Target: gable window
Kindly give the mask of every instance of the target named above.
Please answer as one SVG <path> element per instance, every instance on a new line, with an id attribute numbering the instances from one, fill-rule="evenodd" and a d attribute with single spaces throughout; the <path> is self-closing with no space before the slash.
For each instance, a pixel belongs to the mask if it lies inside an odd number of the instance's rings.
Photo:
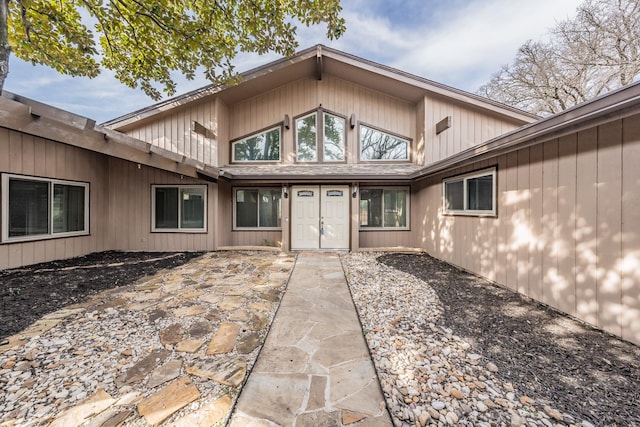
<path id="1" fill-rule="evenodd" d="M 361 229 L 409 229 L 409 189 L 405 187 L 373 188 L 366 187 L 360 189 L 360 207 L 359 216 Z"/>
<path id="2" fill-rule="evenodd" d="M 85 183 L 43 178 L 37 178 L 18 175 L 2 174 L 2 241 L 8 242 L 15 241 L 25 241 L 56 237 L 69 237 L 89 234 L 89 184 Z"/>
<path id="3" fill-rule="evenodd" d="M 201 232 L 206 231 L 206 196 L 207 198 L 206 186 L 201 185 L 185 186 L 159 185 L 152 185 L 152 231 L 157 232 Z"/>
<path id="4" fill-rule="evenodd" d="M 280 161 L 281 155 L 281 127 L 275 127 L 265 131 L 243 138 L 232 143 L 232 162 L 275 162 Z"/>
<path id="5" fill-rule="evenodd" d="M 394 160 L 409 160 L 409 151 L 410 141 L 369 127 L 364 125 L 359 125 L 360 135 L 360 160 L 365 161 Z"/>
<path id="6" fill-rule="evenodd" d="M 281 229 L 281 188 L 236 188 L 234 194 L 234 229 L 238 230 L 247 229 L 270 229 L 277 230 Z"/>
<path id="7" fill-rule="evenodd" d="M 296 137 L 296 157 L 298 162 L 318 162 L 319 158 L 319 153 L 322 153 L 321 161 L 326 162 L 341 162 L 345 160 L 345 118 L 320 110 L 319 112 L 314 112 L 298 118 L 295 121 Z"/>
<path id="8" fill-rule="evenodd" d="M 495 168 L 489 169 L 449 178 L 443 181 L 443 196 L 444 212 L 448 214 L 487 215 L 495 215 L 496 211 L 495 186 Z"/>

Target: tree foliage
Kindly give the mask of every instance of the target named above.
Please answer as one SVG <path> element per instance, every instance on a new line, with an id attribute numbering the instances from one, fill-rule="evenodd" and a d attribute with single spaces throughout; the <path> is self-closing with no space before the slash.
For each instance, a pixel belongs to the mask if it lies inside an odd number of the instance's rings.
<path id="1" fill-rule="evenodd" d="M 490 82 L 479 89 L 480 95 L 541 115 L 553 114 L 612 90 L 631 83 L 640 76 L 640 0 L 587 0 L 579 7 L 575 19 L 559 22 L 551 31 L 551 37 L 547 43 L 528 41 L 519 49 L 513 63 L 505 66 L 493 76 Z"/>
<path id="2" fill-rule="evenodd" d="M 49 66 L 66 75 L 95 77 L 104 68 L 113 70 L 119 80 L 131 87 L 139 87 L 155 100 L 161 97 L 160 87 L 168 96 L 175 93 L 176 86 L 171 72 L 178 72 L 190 79 L 194 78 L 196 71 L 201 68 L 208 79 L 215 83 L 227 82 L 236 77 L 232 61 L 239 52 L 274 52 L 287 56 L 292 55 L 297 47 L 295 21 L 305 25 L 326 24 L 328 38 L 333 39 L 341 36 L 345 29 L 345 22 L 339 15 L 341 8 L 339 0 L 0 0 L 4 7 L 8 7 L 8 18 L 3 22 L 1 5 L 0 10 L 0 62 L 4 51 L 8 59 L 9 48 L 19 57 L 26 61 Z M 8 45 L 2 41 L 3 29 L 8 28 Z M 0 90 L 5 76 L 6 72 L 0 76 Z"/>

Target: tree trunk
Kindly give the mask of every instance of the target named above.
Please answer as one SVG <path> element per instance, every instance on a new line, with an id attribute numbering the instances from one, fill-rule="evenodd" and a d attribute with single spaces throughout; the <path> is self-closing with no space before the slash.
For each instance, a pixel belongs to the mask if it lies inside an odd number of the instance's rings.
<path id="1" fill-rule="evenodd" d="M 4 83 L 9 71 L 9 58 L 11 51 L 11 47 L 8 38 L 8 4 L 9 0 L 0 0 L 0 93 L 1 95 Z"/>

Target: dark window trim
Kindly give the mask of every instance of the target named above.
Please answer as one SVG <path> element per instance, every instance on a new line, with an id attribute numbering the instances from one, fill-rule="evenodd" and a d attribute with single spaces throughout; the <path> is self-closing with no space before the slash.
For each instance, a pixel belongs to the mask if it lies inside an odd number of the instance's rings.
<path id="1" fill-rule="evenodd" d="M 160 233 L 173 233 L 196 234 L 204 234 L 208 233 L 208 196 L 209 186 L 206 184 L 151 184 L 151 222 L 150 220 L 151 233 L 157 234 Z M 174 229 L 163 229 L 165 228 L 158 229 L 155 225 L 156 216 L 155 207 L 155 188 L 177 188 L 180 195 L 180 188 L 204 188 L 204 221 L 203 228 L 180 228 L 180 213 L 178 217 L 178 228 Z M 180 205 L 180 200 L 178 200 L 178 205 Z M 180 208 L 178 206 L 178 212 L 180 212 Z"/>
<path id="2" fill-rule="evenodd" d="M 276 186 L 248 186 L 246 187 L 240 186 L 236 187 L 232 187 L 232 231 L 236 231 L 240 232 L 245 231 L 282 231 L 282 220 L 283 216 L 282 207 L 283 192 L 282 187 Z M 237 222 L 236 218 L 237 210 L 236 199 L 236 195 L 238 190 L 257 190 L 258 192 L 261 190 L 276 190 L 280 191 L 281 196 L 280 203 L 280 215 L 281 223 L 280 227 L 262 227 L 258 226 L 254 227 L 236 227 Z"/>
<path id="3" fill-rule="evenodd" d="M 359 188 L 358 195 L 358 225 L 359 231 L 367 232 L 372 231 L 378 232 L 383 231 L 411 231 L 411 185 L 399 185 L 395 186 L 391 185 L 364 185 Z M 367 190 L 374 190 L 379 189 L 383 190 L 383 200 L 384 198 L 384 190 L 405 190 L 407 194 L 407 226 L 403 227 L 362 227 L 360 220 L 361 191 L 366 189 Z"/>
<path id="4" fill-rule="evenodd" d="M 357 157 L 359 163 L 411 163 L 413 155 L 413 139 L 409 137 L 403 136 L 394 132 L 382 129 L 378 127 L 371 125 L 366 122 L 360 122 L 359 120 L 357 128 L 357 138 L 358 142 L 357 147 Z M 402 140 L 407 141 L 407 159 L 396 159 L 364 160 L 361 159 L 361 127 L 363 126 L 382 133 Z"/>
<path id="5" fill-rule="evenodd" d="M 348 123 L 348 118 L 344 115 L 322 107 L 318 107 L 296 116 L 293 118 L 292 123 L 294 145 L 295 163 L 302 164 L 343 164 L 347 163 L 348 155 L 347 131 Z M 344 159 L 335 161 L 330 160 L 328 161 L 324 159 L 324 113 L 344 119 L 344 128 L 343 132 L 344 140 Z M 298 155 L 297 120 L 311 115 L 315 113 L 316 115 L 316 161 L 298 161 Z"/>
<path id="6" fill-rule="evenodd" d="M 89 181 L 62 179 L 36 175 L 26 175 L 18 173 L 2 172 L 0 175 L 0 191 L 1 195 L 0 204 L 0 244 L 6 244 L 28 242 L 66 238 L 89 236 L 91 228 L 90 224 L 91 220 L 91 184 Z M 48 207 L 49 215 L 49 232 L 45 234 L 15 237 L 9 237 L 9 190 L 8 192 L 9 180 L 13 178 L 28 181 L 33 181 L 46 182 L 50 184 L 56 184 L 85 187 L 85 210 L 84 214 L 85 220 L 85 229 L 80 231 L 54 233 L 52 225 L 53 194 L 53 185 L 50 185 L 50 198 Z"/>
<path id="7" fill-rule="evenodd" d="M 442 179 L 442 204 L 443 214 L 449 216 L 489 217 L 498 217 L 498 197 L 497 190 L 498 170 L 497 165 L 488 167 L 482 168 L 460 174 L 450 176 Z M 488 175 L 492 175 L 493 178 L 492 183 L 492 210 L 471 210 L 467 209 L 468 193 L 467 180 Z M 463 182 L 463 210 L 448 210 L 446 204 L 446 184 L 452 182 Z"/>
<path id="8" fill-rule="evenodd" d="M 284 125 L 282 121 L 269 126 L 265 127 L 258 130 L 233 139 L 229 141 L 229 146 L 230 150 L 229 155 L 229 160 L 230 164 L 250 164 L 254 163 L 263 164 L 275 164 L 282 163 L 283 159 L 283 147 Z M 279 147 L 280 156 L 279 160 L 245 160 L 238 161 L 234 160 L 234 144 L 260 134 L 264 133 L 277 128 L 278 128 L 280 135 L 280 149 Z"/>

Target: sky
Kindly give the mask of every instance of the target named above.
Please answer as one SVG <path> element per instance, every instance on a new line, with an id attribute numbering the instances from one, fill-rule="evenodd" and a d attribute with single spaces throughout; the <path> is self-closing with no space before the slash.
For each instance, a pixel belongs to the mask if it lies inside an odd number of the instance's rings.
<path id="1" fill-rule="evenodd" d="M 297 38 L 301 50 L 320 43 L 356 56 L 423 77 L 443 84 L 474 93 L 503 65 L 511 63 L 519 47 L 529 40 L 544 41 L 556 23 L 575 16 L 576 8 L 584 0 L 342 0 L 342 15 L 346 21 L 347 32 L 339 39 L 334 41 L 326 39 L 324 26 L 299 27 Z M 11 55 L 10 71 L 4 86 L 5 90 L 93 119 L 100 123 L 156 103 L 140 90 L 130 89 L 116 79 L 107 69 L 94 79 L 65 76 L 44 66 L 34 66 Z M 236 70 L 243 72 L 278 59 L 277 55 L 241 54 L 235 61 Z M 177 95 L 205 86 L 210 83 L 201 75 L 190 81 L 177 76 Z"/>

